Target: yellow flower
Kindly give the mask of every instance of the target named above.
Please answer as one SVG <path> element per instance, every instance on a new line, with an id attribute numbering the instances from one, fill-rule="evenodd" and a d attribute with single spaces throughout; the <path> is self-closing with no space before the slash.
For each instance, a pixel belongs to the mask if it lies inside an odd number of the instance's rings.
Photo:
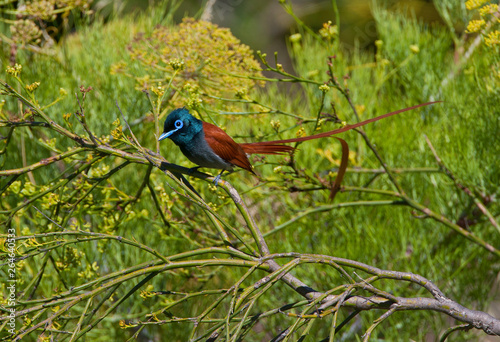
<path id="1" fill-rule="evenodd" d="M 36 190 L 35 186 L 30 182 L 26 182 L 24 185 L 24 187 L 21 191 L 21 195 L 22 194 L 29 197 L 30 196 L 34 194 Z"/>
<path id="2" fill-rule="evenodd" d="M 110 72 L 112 75 L 120 73 L 123 73 L 127 66 L 127 63 L 123 61 L 121 61 L 111 65 Z"/>
<path id="3" fill-rule="evenodd" d="M 419 49 L 418 45 L 410 45 L 410 51 L 415 54 L 419 53 Z"/>
<path id="4" fill-rule="evenodd" d="M 14 67 L 7 66 L 6 71 L 7 73 L 16 77 L 21 73 L 22 69 L 22 65 L 16 63 L 14 66 Z"/>
<path id="5" fill-rule="evenodd" d="M 468 10 L 471 10 L 477 8 L 481 6 L 489 0 L 469 0 L 467 1 L 466 1 L 465 5 Z"/>
<path id="6" fill-rule="evenodd" d="M 467 28 L 467 32 L 470 33 L 478 32 L 483 28 L 486 23 L 485 24 L 485 20 L 481 19 L 479 20 L 471 20 L 468 25 Z"/>
<path id="7" fill-rule="evenodd" d="M 15 193 L 18 194 L 21 188 L 22 183 L 20 182 L 22 181 L 16 181 L 12 183 L 10 187 L 10 190 Z"/>
<path id="8" fill-rule="evenodd" d="M 173 58 L 175 59 L 171 59 L 168 64 L 175 70 L 179 70 L 180 71 L 184 69 L 185 68 L 185 64 L 183 60 L 178 58 Z"/>
<path id="9" fill-rule="evenodd" d="M 302 126 L 296 133 L 297 138 L 306 136 L 306 133 L 304 128 Z"/>
<path id="10" fill-rule="evenodd" d="M 25 86 L 26 90 L 29 90 L 27 91 L 32 92 L 38 88 L 40 84 L 40 82 L 35 82 L 33 83 Z"/>
<path id="11" fill-rule="evenodd" d="M 42 32 L 38 26 L 31 20 L 27 19 L 21 19 L 15 21 L 10 27 L 12 39 L 15 42 L 22 45 L 34 43 L 34 44 L 38 44 L 41 42 Z"/>
<path id="12" fill-rule="evenodd" d="M 244 88 L 237 89 L 235 97 L 239 99 L 245 99 L 246 97 L 246 93 L 247 95 L 248 89 L 246 87 L 242 87 Z"/>
<path id="13" fill-rule="evenodd" d="M 211 22 L 201 21 L 186 17 L 179 26 L 169 27 L 159 26 L 149 35 L 140 35 L 134 39 L 129 50 L 131 58 L 141 63 L 147 74 L 139 78 L 135 69 L 128 69 L 122 74 L 137 79 L 139 89 L 150 88 L 152 79 L 160 79 L 172 82 L 172 88 L 185 90 L 187 92 L 179 92 L 180 96 L 175 96 L 170 100 L 172 107 L 182 107 L 195 108 L 204 103 L 211 104 L 219 100 L 215 98 L 225 98 L 240 94 L 243 89 L 251 90 L 257 85 L 264 86 L 264 81 L 252 79 L 262 77 L 260 65 L 253 56 L 253 51 L 233 36 L 229 29 L 219 27 Z M 192 96 L 199 93 L 198 88 L 203 89 L 203 93 L 198 96 Z M 117 66 L 113 71 L 120 70 L 121 66 Z M 224 102 L 223 106 L 233 106 Z M 231 74 L 242 76 L 237 78 Z M 206 93 L 214 97 L 206 97 Z M 172 79 L 174 72 L 177 76 Z"/>
<path id="14" fill-rule="evenodd" d="M 327 21 L 329 22 L 323 24 L 323 28 L 320 29 L 319 32 L 322 37 L 326 39 L 332 39 L 338 34 L 338 30 L 337 25 L 332 25 L 332 23 L 331 21 Z"/>
<path id="15" fill-rule="evenodd" d="M 121 125 L 115 128 L 115 129 L 111 131 L 111 134 L 114 139 L 119 140 L 122 136 L 123 130 L 122 132 L 122 127 Z"/>
<path id="16" fill-rule="evenodd" d="M 320 85 L 319 88 L 322 92 L 326 93 L 331 88 L 328 85 L 324 84 L 322 85 Z"/>
<path id="17" fill-rule="evenodd" d="M 494 45 L 499 45 L 500 43 L 500 32 L 499 30 L 495 30 L 495 31 L 489 33 L 484 39 L 486 45 L 490 47 Z"/>
<path id="18" fill-rule="evenodd" d="M 281 123 L 280 120 L 272 120 L 270 123 L 272 128 L 277 132 L 279 131 Z"/>
<path id="19" fill-rule="evenodd" d="M 479 12 L 482 17 L 483 17 L 488 14 L 493 14 L 499 11 L 499 5 L 497 4 L 489 4 L 479 9 Z"/>

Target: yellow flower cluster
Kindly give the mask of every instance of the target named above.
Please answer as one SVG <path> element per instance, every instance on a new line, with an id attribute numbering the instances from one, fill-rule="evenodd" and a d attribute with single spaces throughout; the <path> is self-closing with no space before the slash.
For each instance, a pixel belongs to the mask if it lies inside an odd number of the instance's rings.
<path id="1" fill-rule="evenodd" d="M 279 132 L 281 124 L 280 120 L 271 120 L 270 125 L 271 123 L 272 128 L 277 132 Z"/>
<path id="2" fill-rule="evenodd" d="M 86 265 L 86 269 L 83 271 L 78 273 L 78 277 L 85 279 L 91 279 L 97 275 L 97 272 L 100 268 L 95 261 L 91 265 L 89 264 Z"/>
<path id="3" fill-rule="evenodd" d="M 467 0 L 465 4 L 466 8 L 469 10 L 475 9 L 481 6 L 489 0 Z"/>
<path id="4" fill-rule="evenodd" d="M 498 29 L 498 25 L 500 22 L 500 18 L 498 17 L 499 9 L 499 5 L 490 3 L 486 4 L 487 2 L 491 2 L 491 0 L 467 0 L 466 5 L 467 9 L 472 10 L 478 9 L 481 19 L 475 20 L 471 20 L 468 24 L 466 32 L 471 33 L 480 32 L 484 39 L 484 42 L 487 47 L 492 47 L 500 45 L 500 32 Z"/>
<path id="5" fill-rule="evenodd" d="M 320 35 L 324 38 L 328 40 L 331 40 L 335 38 L 338 34 L 338 30 L 337 25 L 332 25 L 332 23 L 331 21 L 327 21 L 329 22 L 323 24 L 323 26 L 319 31 Z"/>
<path id="6" fill-rule="evenodd" d="M 496 31 L 491 32 L 486 36 L 484 38 L 485 44 L 490 47 L 496 45 L 500 45 L 500 31 L 498 30 L 494 30 Z"/>
<path id="7" fill-rule="evenodd" d="M 185 65 L 184 61 L 178 58 L 175 58 L 169 61 L 169 65 L 175 70 L 179 71 L 184 69 Z"/>
<path id="8" fill-rule="evenodd" d="M 14 12 L 16 19 L 10 27 L 12 39 L 16 44 L 24 45 L 29 44 L 39 45 L 42 41 L 42 27 L 47 26 L 41 21 L 52 22 L 56 21 L 58 15 L 66 18 L 72 10 L 77 9 L 87 14 L 90 12 L 90 7 L 93 0 L 34 0 L 27 1 Z"/>
<path id="9" fill-rule="evenodd" d="M 35 82 L 29 85 L 26 85 L 25 87 L 29 92 L 33 92 L 35 90 L 40 86 L 40 82 Z"/>
<path id="10" fill-rule="evenodd" d="M 468 23 L 467 30 L 468 33 L 473 33 L 478 32 L 484 27 L 486 23 L 485 20 L 481 19 L 479 20 L 472 20 Z"/>
<path id="11" fill-rule="evenodd" d="M 186 18 L 176 27 L 157 27 L 150 36 L 139 35 L 132 41 L 129 51 L 131 57 L 142 64 L 148 75 L 135 76 L 141 87 L 149 89 L 153 82 L 168 82 L 176 71 L 176 76 L 172 81 L 172 88 L 182 90 L 175 93 L 171 100 L 174 106 L 179 107 L 186 105 L 195 106 L 203 101 L 211 103 L 215 101 L 214 97 L 233 97 L 243 89 L 251 89 L 257 85 L 263 85 L 263 81 L 257 81 L 250 78 L 261 76 L 259 63 L 254 59 L 252 50 L 233 36 L 229 29 L 219 27 L 213 23 Z M 121 65 L 112 69 L 114 73 L 119 72 L 126 74 L 125 68 Z M 185 91 L 191 89 L 203 89 L 203 93 Z M 202 99 L 198 95 L 212 95 Z"/>
<path id="12" fill-rule="evenodd" d="M 25 11 L 31 17 L 47 21 L 54 21 L 56 18 L 56 13 L 54 12 L 55 8 L 55 4 L 54 1 L 42 0 L 37 1 L 32 1 L 27 3 Z"/>
<path id="13" fill-rule="evenodd" d="M 81 260 L 84 256 L 83 252 L 73 247 L 66 247 L 62 260 L 56 261 L 56 265 L 59 270 L 64 270 L 71 266 L 74 267 L 81 265 Z"/>
<path id="14" fill-rule="evenodd" d="M 123 133 L 123 129 L 121 125 L 111 131 L 111 134 L 114 139 L 118 140 L 122 138 Z"/>
<path id="15" fill-rule="evenodd" d="M 319 90 L 320 90 L 325 93 L 329 91 L 330 87 L 328 85 L 324 84 L 319 86 Z"/>
<path id="16" fill-rule="evenodd" d="M 301 126 L 297 132 L 296 133 L 296 137 L 298 138 L 307 136 L 306 135 L 306 133 L 304 128 L 302 127 Z"/>
<path id="17" fill-rule="evenodd" d="M 16 63 L 13 67 L 7 66 L 6 71 L 9 74 L 15 77 L 18 77 L 22 70 L 22 65 Z"/>
<path id="18" fill-rule="evenodd" d="M 26 19 L 26 20 L 22 19 L 14 22 L 10 27 L 12 39 L 15 42 L 23 45 L 32 43 L 35 44 L 40 44 L 41 40 L 42 33 L 40 29 L 33 21 Z"/>
<path id="19" fill-rule="evenodd" d="M 493 14 L 499 11 L 499 5 L 497 4 L 489 4 L 479 9 L 479 12 L 482 17 L 487 16 L 485 15 Z"/>

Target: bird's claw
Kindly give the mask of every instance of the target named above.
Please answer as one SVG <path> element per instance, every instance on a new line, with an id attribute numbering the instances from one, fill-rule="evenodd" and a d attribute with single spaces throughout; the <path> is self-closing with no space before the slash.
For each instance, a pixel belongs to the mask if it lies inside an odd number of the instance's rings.
<path id="1" fill-rule="evenodd" d="M 213 182 L 215 186 L 218 186 L 219 180 L 220 182 L 221 176 L 223 174 L 218 174 L 215 178 Z"/>

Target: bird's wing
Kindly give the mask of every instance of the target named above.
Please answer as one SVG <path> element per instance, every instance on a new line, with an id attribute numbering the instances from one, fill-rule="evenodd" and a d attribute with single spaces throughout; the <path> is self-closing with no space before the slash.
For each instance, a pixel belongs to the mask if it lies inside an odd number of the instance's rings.
<path id="1" fill-rule="evenodd" d="M 223 130 L 216 126 L 207 122 L 203 122 L 203 130 L 205 135 L 205 139 L 210 148 L 220 157 L 226 161 L 253 173 L 252 167 L 243 149 L 227 134 Z"/>

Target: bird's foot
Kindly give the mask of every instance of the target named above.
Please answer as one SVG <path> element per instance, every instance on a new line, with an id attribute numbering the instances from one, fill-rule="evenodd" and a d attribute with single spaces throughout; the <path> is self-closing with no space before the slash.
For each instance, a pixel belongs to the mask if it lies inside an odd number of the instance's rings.
<path id="1" fill-rule="evenodd" d="M 216 187 L 221 179 L 221 177 L 225 170 L 222 170 L 215 178 L 213 184 L 214 182 L 214 184 Z"/>
<path id="2" fill-rule="evenodd" d="M 219 180 L 220 182 L 221 176 L 223 174 L 218 174 L 215 178 L 213 182 L 215 186 L 218 186 Z"/>

